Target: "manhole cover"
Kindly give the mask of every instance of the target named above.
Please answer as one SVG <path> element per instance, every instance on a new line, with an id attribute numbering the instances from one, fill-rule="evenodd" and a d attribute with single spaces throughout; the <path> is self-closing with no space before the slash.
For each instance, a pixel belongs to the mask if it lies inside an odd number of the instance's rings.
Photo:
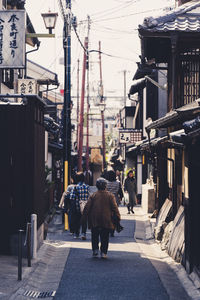
<path id="1" fill-rule="evenodd" d="M 40 292 L 33 291 L 29 290 L 27 290 L 23 295 L 28 297 L 37 298 L 44 298 L 51 297 L 55 296 L 56 292 L 56 291 Z"/>

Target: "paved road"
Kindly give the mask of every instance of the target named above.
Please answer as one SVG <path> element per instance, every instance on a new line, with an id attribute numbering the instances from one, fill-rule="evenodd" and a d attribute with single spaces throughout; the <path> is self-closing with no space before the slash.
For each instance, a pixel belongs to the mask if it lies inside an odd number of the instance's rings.
<path id="1" fill-rule="evenodd" d="M 70 252 L 68 257 L 60 283 L 56 293 L 55 300 L 71 300 L 75 299 L 79 300 L 86 299 L 102 300 L 110 299 L 108 300 L 117 299 L 156 300 L 174 299 L 179 300 L 190 299 L 177 278 L 175 273 L 171 270 L 167 264 L 156 259 L 152 264 L 152 259 L 148 259 L 141 251 L 141 248 L 134 238 L 135 224 L 135 216 L 126 214 L 126 208 L 120 208 L 122 217 L 122 224 L 126 229 L 119 234 L 116 234 L 114 238 L 110 238 L 110 243 L 108 255 L 108 259 L 104 260 L 100 258 L 92 258 L 92 254 L 90 240 L 90 233 L 88 232 L 86 241 L 79 240 L 75 240 L 70 236 L 68 232 L 62 233 L 58 220 L 57 225 L 57 230 L 49 230 L 48 239 L 58 239 L 68 241 L 71 246 Z M 156 266 L 165 276 L 165 280 L 169 276 L 168 284 L 163 284 L 157 271 Z"/>

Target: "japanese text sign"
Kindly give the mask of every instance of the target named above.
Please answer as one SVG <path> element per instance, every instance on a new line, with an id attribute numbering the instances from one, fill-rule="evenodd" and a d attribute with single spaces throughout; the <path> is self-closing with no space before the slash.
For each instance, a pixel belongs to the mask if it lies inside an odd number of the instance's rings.
<path id="1" fill-rule="evenodd" d="M 18 79 L 18 93 L 21 94 L 37 94 L 37 84 L 36 80 L 28 79 Z"/>
<path id="2" fill-rule="evenodd" d="M 123 144 L 134 143 L 135 143 L 141 140 L 142 138 L 142 131 L 140 130 L 135 129 L 132 129 L 128 130 L 120 130 L 119 133 L 119 143 Z"/>
<path id="3" fill-rule="evenodd" d="M 0 13 L 0 68 L 25 68 L 25 10 L 1 10 Z"/>

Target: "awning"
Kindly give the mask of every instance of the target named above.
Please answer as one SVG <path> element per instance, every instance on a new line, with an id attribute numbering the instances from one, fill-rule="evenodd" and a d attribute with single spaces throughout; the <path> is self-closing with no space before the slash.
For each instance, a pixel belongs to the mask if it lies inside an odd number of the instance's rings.
<path id="1" fill-rule="evenodd" d="M 165 137 L 159 137 L 148 140 L 144 140 L 146 141 L 144 143 L 140 145 L 140 150 L 149 150 L 150 145 L 152 147 L 154 147 L 164 142 L 168 139 L 168 136 L 163 136 Z"/>
<path id="2" fill-rule="evenodd" d="M 146 86 L 146 79 L 144 78 L 136 80 L 135 80 L 133 85 L 131 87 L 129 91 L 128 97 L 130 98 L 131 95 L 133 95 L 139 91 L 145 88 Z"/>
<path id="3" fill-rule="evenodd" d="M 147 126 L 146 129 L 148 131 L 152 129 L 165 128 L 175 125 L 181 124 L 186 121 L 190 120 L 200 114 L 200 99 L 197 99 L 197 100 L 191 103 L 174 110 L 168 113 L 163 117 L 155 121 L 154 121 Z"/>
<path id="4" fill-rule="evenodd" d="M 137 63 L 138 67 L 135 74 L 133 78 L 133 80 L 137 80 L 143 78 L 147 75 L 151 75 L 153 67 L 153 66 L 142 63 Z"/>
<path id="5" fill-rule="evenodd" d="M 49 142 L 48 145 L 48 149 L 51 153 L 52 152 L 60 153 L 61 156 L 63 153 L 63 145 L 55 142 Z"/>
<path id="6" fill-rule="evenodd" d="M 30 78 L 37 80 L 38 84 L 43 85 L 59 85 L 57 74 L 55 73 L 28 59 L 27 62 L 27 77 Z"/>

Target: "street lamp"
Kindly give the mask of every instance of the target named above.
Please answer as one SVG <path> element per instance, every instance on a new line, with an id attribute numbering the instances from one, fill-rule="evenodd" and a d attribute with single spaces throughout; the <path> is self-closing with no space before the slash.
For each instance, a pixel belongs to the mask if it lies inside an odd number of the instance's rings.
<path id="1" fill-rule="evenodd" d="M 105 152 L 105 130 L 104 117 L 104 113 L 106 104 L 105 103 L 103 100 L 102 98 L 102 100 L 99 104 L 99 108 L 101 112 L 102 126 L 102 143 L 103 159 L 103 172 L 106 168 Z"/>
<path id="2" fill-rule="evenodd" d="M 99 108 L 101 112 L 101 113 L 105 111 L 105 106 L 106 106 L 105 102 L 100 102 L 99 104 Z"/>
<path id="3" fill-rule="evenodd" d="M 56 28 L 55 27 L 58 14 L 59 13 L 53 13 L 49 11 L 48 13 L 43 13 L 41 14 L 43 18 L 45 25 L 46 29 L 50 30 L 49 31 L 49 34 L 52 34 L 52 29 Z"/>

